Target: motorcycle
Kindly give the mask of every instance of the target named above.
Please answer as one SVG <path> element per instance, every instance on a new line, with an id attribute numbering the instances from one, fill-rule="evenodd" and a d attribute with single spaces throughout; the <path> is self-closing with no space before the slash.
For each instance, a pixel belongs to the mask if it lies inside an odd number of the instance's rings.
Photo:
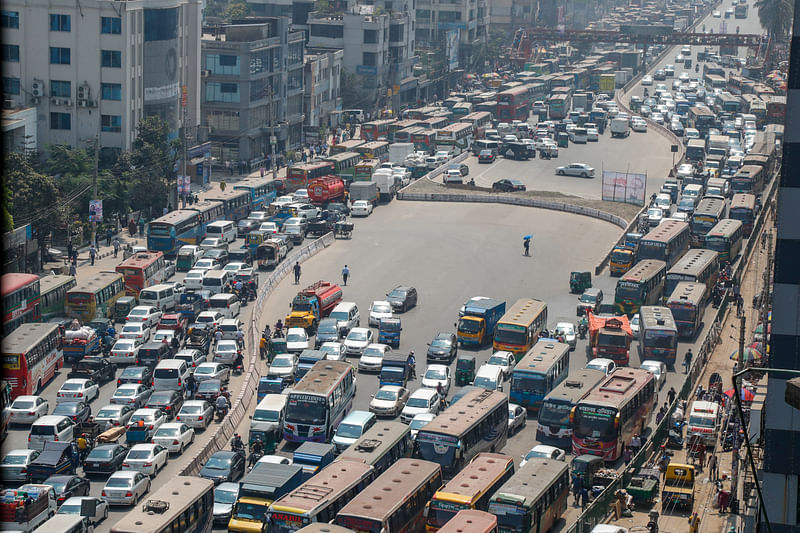
<path id="1" fill-rule="evenodd" d="M 682 449 L 684 440 L 680 433 L 674 429 L 670 429 L 668 435 L 667 442 L 666 440 L 665 446 L 670 449 Z"/>
<path id="2" fill-rule="evenodd" d="M 578 328 L 579 338 L 583 340 L 584 339 L 586 338 L 588 327 L 587 325 L 583 323 L 578 323 Z"/>
<path id="3" fill-rule="evenodd" d="M 242 374 L 243 372 L 243 364 L 241 363 L 236 363 L 233 368 L 232 371 L 233 375 L 237 376 Z"/>
<path id="4" fill-rule="evenodd" d="M 251 467 L 257 463 L 263 456 L 263 452 L 259 451 L 253 451 L 249 454 L 248 459 L 248 466 Z"/>
<path id="5" fill-rule="evenodd" d="M 227 406 L 223 408 L 224 407 L 215 406 L 215 413 L 217 421 L 218 422 L 222 422 L 222 421 L 227 415 L 228 411 L 228 407 Z"/>

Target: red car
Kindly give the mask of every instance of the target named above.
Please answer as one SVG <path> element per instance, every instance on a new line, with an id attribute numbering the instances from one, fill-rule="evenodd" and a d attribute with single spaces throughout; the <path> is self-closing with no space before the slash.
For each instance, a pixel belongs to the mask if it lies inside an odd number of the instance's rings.
<path id="1" fill-rule="evenodd" d="M 171 313 L 167 314 L 163 314 L 156 329 L 172 330 L 176 331 L 176 336 L 181 338 L 184 334 L 188 325 L 188 319 L 185 315 L 178 313 Z"/>
<path id="2" fill-rule="evenodd" d="M 480 152 L 478 157 L 479 163 L 491 163 L 495 161 L 496 157 L 495 153 L 491 150 L 486 149 Z"/>

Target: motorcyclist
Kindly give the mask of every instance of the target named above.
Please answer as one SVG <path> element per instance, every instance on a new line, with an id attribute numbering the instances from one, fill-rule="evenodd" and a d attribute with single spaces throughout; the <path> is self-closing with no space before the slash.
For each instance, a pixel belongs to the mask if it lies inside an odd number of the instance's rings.
<path id="1" fill-rule="evenodd" d="M 274 331 L 275 329 L 273 336 L 277 338 L 283 337 L 283 325 L 282 320 L 278 319 L 274 326 Z"/>
<path id="2" fill-rule="evenodd" d="M 243 356 L 241 352 L 242 351 L 237 351 L 237 353 L 236 357 L 234 361 L 234 369 L 239 368 L 239 369 L 243 369 Z"/>
<path id="3" fill-rule="evenodd" d="M 244 349 L 245 345 L 244 337 L 244 333 L 240 328 L 236 333 L 236 339 L 237 345 L 240 350 Z"/>
<path id="4" fill-rule="evenodd" d="M 232 451 L 240 453 L 244 453 L 245 447 L 240 435 L 237 432 L 233 437 L 231 443 L 231 447 Z"/>
<path id="5" fill-rule="evenodd" d="M 224 394 L 220 394 L 217 398 L 215 402 L 215 408 L 218 413 L 222 413 L 220 418 L 224 418 L 227 414 L 229 407 L 229 402 L 227 398 Z"/>

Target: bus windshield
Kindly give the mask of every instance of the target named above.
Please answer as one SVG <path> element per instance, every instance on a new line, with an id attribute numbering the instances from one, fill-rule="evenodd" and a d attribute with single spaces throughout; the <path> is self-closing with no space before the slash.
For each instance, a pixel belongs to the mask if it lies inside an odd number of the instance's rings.
<path id="1" fill-rule="evenodd" d="M 538 395 L 543 395 L 547 393 L 545 379 L 545 375 L 528 373 L 524 374 L 518 373 L 514 373 L 512 377 L 512 389 L 519 392 L 530 393 Z"/>
<path id="2" fill-rule="evenodd" d="M 527 335 L 525 330 L 523 328 L 511 330 L 500 326 L 498 326 L 495 333 L 495 341 L 499 343 L 522 345 L 526 344 Z"/>
<path id="3" fill-rule="evenodd" d="M 615 436 L 615 418 L 618 409 L 606 407 L 579 405 L 576 410 L 576 415 L 574 421 L 574 435 L 579 438 L 595 438 L 604 441 L 612 440 Z"/>
<path id="4" fill-rule="evenodd" d="M 572 406 L 570 403 L 559 403 L 551 402 L 544 400 L 539 411 L 538 421 L 539 425 L 564 427 L 569 425 L 569 416 Z"/>
<path id="5" fill-rule="evenodd" d="M 427 520 L 429 525 L 440 528 L 454 517 L 458 511 L 465 509 L 470 509 L 469 505 L 463 505 L 449 501 L 444 501 L 433 499 L 431 502 Z"/>
<path id="6" fill-rule="evenodd" d="M 635 301 L 639 301 L 642 297 L 642 287 L 622 284 L 618 284 L 616 291 L 616 295 L 620 298 L 627 299 Z"/>
<path id="7" fill-rule="evenodd" d="M 303 424 L 320 425 L 325 423 L 326 419 L 326 405 L 325 398 L 307 395 L 305 395 L 300 400 L 294 396 L 290 396 L 288 402 L 286 416 L 286 421 Z"/>
<path id="8" fill-rule="evenodd" d="M 670 304 L 670 308 L 672 312 L 673 317 L 675 321 L 693 321 L 696 313 L 696 309 L 692 306 L 678 306 L 674 304 Z"/>
<path id="9" fill-rule="evenodd" d="M 239 519 L 248 520 L 261 521 L 263 518 L 265 509 L 263 504 L 248 503 L 239 501 L 235 507 L 236 511 L 235 514 L 235 518 Z"/>
<path id="10" fill-rule="evenodd" d="M 430 442 L 425 440 L 421 442 L 418 438 L 422 435 L 423 437 L 428 436 L 420 433 L 416 442 L 418 446 L 420 456 L 425 460 L 437 463 L 448 467 L 455 463 L 455 454 L 457 447 L 454 442 L 453 445 L 434 443 L 432 438 Z"/>

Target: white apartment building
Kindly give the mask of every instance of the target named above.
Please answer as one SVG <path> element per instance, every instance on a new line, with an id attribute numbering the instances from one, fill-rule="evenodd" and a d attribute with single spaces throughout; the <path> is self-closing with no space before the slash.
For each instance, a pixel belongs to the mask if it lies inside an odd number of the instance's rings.
<path id="1" fill-rule="evenodd" d="M 304 111 L 305 119 L 304 126 L 310 128 L 329 127 L 328 119 L 332 111 L 341 110 L 340 80 L 344 54 L 343 50 L 328 50 L 307 48 L 305 56 L 304 81 Z"/>
<path id="2" fill-rule="evenodd" d="M 102 150 L 129 150 L 135 137 L 137 123 L 146 116 L 159 115 L 167 121 L 172 135 L 178 136 L 184 115 L 191 132 L 199 122 L 201 0 L 137 0 L 124 2 L 107 0 L 8 0 L 3 3 L 2 19 L 3 87 L 5 107 L 36 107 L 38 145 L 63 144 L 74 146 L 90 146 L 98 136 Z"/>
<path id="3" fill-rule="evenodd" d="M 488 40 L 488 27 L 490 19 L 490 12 L 487 0 L 415 0 L 416 8 L 416 39 L 418 46 L 435 47 L 446 42 L 446 53 L 451 64 L 456 62 L 461 69 L 471 70 L 475 68 L 475 62 L 482 57 L 486 59 L 482 53 Z M 457 42 L 458 46 L 453 45 Z"/>

